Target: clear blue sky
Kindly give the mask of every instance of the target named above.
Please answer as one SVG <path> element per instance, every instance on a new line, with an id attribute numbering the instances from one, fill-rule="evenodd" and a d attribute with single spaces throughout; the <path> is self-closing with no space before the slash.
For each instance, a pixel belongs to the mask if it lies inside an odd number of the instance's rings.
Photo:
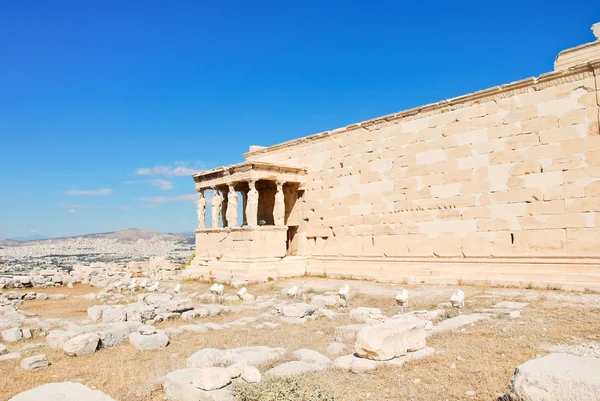
<path id="1" fill-rule="evenodd" d="M 188 171 L 241 162 L 250 144 L 268 145 L 550 71 L 559 50 L 594 40 L 589 27 L 600 19 L 599 1 L 439 1 L 421 2 L 389 1 L 183 1 L 83 0 L 29 1 L 0 1 L 0 238 L 27 235 L 34 232 L 56 236 L 108 231 L 134 227 L 175 232 L 190 231 L 195 227 L 194 187 Z"/>

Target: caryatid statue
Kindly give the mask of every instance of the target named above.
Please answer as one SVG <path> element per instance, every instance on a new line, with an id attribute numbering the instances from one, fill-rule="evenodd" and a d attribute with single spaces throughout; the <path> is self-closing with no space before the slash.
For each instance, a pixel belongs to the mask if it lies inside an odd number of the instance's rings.
<path id="1" fill-rule="evenodd" d="M 201 190 L 197 193 L 199 193 L 199 198 L 197 202 L 197 212 L 198 224 L 198 228 L 201 229 L 205 228 L 205 217 L 206 199 L 204 195 L 204 190 Z"/>
<path id="2" fill-rule="evenodd" d="M 247 223 L 249 227 L 253 227 L 257 226 L 258 204 L 259 194 L 255 187 L 255 180 L 248 180 L 249 189 L 247 197 L 246 210 L 246 215 Z"/>
<path id="3" fill-rule="evenodd" d="M 275 226 L 284 226 L 285 206 L 284 199 L 283 186 L 284 182 L 278 181 L 276 183 L 277 187 L 277 191 L 275 195 L 275 200 L 273 212 L 274 222 Z"/>
<path id="4" fill-rule="evenodd" d="M 235 190 L 233 184 L 229 184 L 229 191 L 227 197 L 228 202 L 227 203 L 226 218 L 228 227 L 238 227 L 238 213 L 237 209 L 238 203 L 238 195 Z"/>
<path id="5" fill-rule="evenodd" d="M 213 198 L 211 203 L 212 221 L 212 228 L 219 228 L 219 221 L 222 208 L 222 198 L 219 192 L 216 188 L 212 188 L 214 192 Z"/>

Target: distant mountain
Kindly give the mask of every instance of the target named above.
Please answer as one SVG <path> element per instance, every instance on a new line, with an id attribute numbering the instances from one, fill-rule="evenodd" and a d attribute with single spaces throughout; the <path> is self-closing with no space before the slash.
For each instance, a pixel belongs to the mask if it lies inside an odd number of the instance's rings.
<path id="1" fill-rule="evenodd" d="M 102 233 L 95 233 L 65 237 L 50 238 L 39 235 L 35 235 L 30 237 L 18 237 L 10 239 L 0 239 L 0 246 L 13 246 L 24 245 L 25 242 L 33 241 L 52 242 L 52 243 L 77 239 L 111 239 L 123 243 L 132 243 L 140 241 L 148 242 L 167 241 L 180 241 L 189 242 L 193 235 L 191 234 L 176 234 L 157 232 L 149 230 L 131 228 L 119 231 Z"/>
<path id="2" fill-rule="evenodd" d="M 40 234 L 33 234 L 29 236 L 15 237 L 8 239 L 10 240 L 23 242 L 26 241 L 45 240 L 50 238 Z"/>

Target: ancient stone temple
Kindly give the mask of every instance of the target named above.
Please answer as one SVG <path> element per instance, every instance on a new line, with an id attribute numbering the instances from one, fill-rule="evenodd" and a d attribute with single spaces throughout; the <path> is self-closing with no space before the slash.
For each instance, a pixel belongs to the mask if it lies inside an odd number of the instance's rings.
<path id="1" fill-rule="evenodd" d="M 254 280 L 308 274 L 413 282 L 488 282 L 492 284 L 558 285 L 564 288 L 600 288 L 600 40 L 560 52 L 552 72 L 526 79 L 268 147 L 252 146 L 243 163 L 192 175 L 199 195 L 199 226 L 196 232 L 197 255 L 191 270 L 194 274 L 225 280 L 247 279 Z M 213 226 L 204 227 L 209 219 Z M 204 194 L 214 194 L 210 200 Z"/>

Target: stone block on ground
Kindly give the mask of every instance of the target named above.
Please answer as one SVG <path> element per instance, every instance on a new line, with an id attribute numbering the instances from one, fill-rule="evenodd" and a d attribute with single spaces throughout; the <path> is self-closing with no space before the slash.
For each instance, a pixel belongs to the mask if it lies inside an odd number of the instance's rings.
<path id="1" fill-rule="evenodd" d="M 308 349 L 300 349 L 293 352 L 292 356 L 300 361 L 308 363 L 313 364 L 327 365 L 331 363 L 331 360 L 327 357 L 316 351 Z"/>
<path id="2" fill-rule="evenodd" d="M 385 318 L 385 317 L 379 308 L 358 307 L 350 311 L 350 318 L 355 321 L 362 323 L 365 323 L 370 320 L 381 320 Z"/>
<path id="3" fill-rule="evenodd" d="M 231 383 L 231 376 L 228 369 L 219 367 L 210 367 L 206 368 L 203 368 L 196 372 L 192 380 L 194 387 L 207 391 L 217 390 L 226 386 Z"/>
<path id="4" fill-rule="evenodd" d="M 354 341 L 358 332 L 367 325 L 363 324 L 354 324 L 352 325 L 340 326 L 336 327 L 334 333 L 334 337 L 336 342 L 343 342 Z"/>
<path id="5" fill-rule="evenodd" d="M 481 320 L 489 319 L 489 315 L 477 314 L 471 314 L 469 315 L 463 315 L 448 319 L 440 322 L 433 327 L 432 334 L 438 334 L 450 331 L 459 329 L 464 326 L 469 325 Z"/>
<path id="6" fill-rule="evenodd" d="M 388 360 L 402 356 L 408 352 L 416 351 L 425 347 L 426 343 L 426 333 L 425 328 L 429 321 L 416 318 L 403 320 L 393 320 L 377 325 L 365 327 L 358 332 L 355 345 L 355 350 L 358 356 L 369 359 L 381 361 Z"/>
<path id="7" fill-rule="evenodd" d="M 86 334 L 81 334 L 74 337 L 64 343 L 62 348 L 65 353 L 70 356 L 81 356 L 90 354 L 94 353 L 97 349 L 99 344 L 100 338 L 98 334 L 94 333 L 84 333 Z"/>
<path id="8" fill-rule="evenodd" d="M 12 328 L 1 331 L 0 333 L 3 340 L 4 341 L 8 343 L 21 341 L 20 340 L 23 338 L 23 334 L 21 329 L 17 327 L 13 328 Z"/>
<path id="9" fill-rule="evenodd" d="M 32 370 L 36 370 L 45 367 L 49 366 L 50 364 L 46 355 L 42 354 L 40 355 L 32 356 L 21 360 L 21 367 L 25 370 L 31 371 Z"/>
<path id="10" fill-rule="evenodd" d="M 559 353 L 554 353 L 546 356 L 525 362 L 517 367 L 509 385 L 509 394 L 515 399 L 526 401 L 577 400 L 600 400 L 600 359 L 598 358 Z"/>
<path id="11" fill-rule="evenodd" d="M 139 350 L 146 351 L 155 350 L 165 348 L 169 342 L 169 338 L 163 330 L 159 330 L 154 333 L 155 334 L 145 335 L 138 332 L 131 333 L 128 337 L 130 342 L 133 347 Z"/>
<path id="12" fill-rule="evenodd" d="M 205 391 L 195 387 L 192 383 L 195 376 L 201 369 L 197 368 L 179 369 L 166 375 L 164 385 L 166 399 L 170 401 L 234 401 L 235 399 L 228 387 L 217 390 L 209 391 Z"/>

